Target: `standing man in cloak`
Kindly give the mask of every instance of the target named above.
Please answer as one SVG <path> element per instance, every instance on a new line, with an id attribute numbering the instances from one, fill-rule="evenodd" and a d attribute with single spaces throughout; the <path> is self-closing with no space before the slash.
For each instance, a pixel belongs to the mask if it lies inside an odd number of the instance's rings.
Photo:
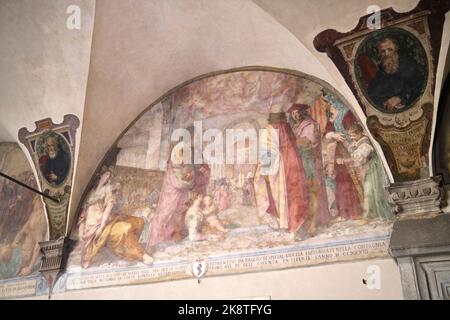
<path id="1" fill-rule="evenodd" d="M 277 222 L 277 228 L 287 230 L 294 238 L 296 233 L 303 225 L 307 219 L 308 215 L 308 200 L 305 170 L 298 152 L 294 134 L 284 112 L 270 113 L 266 133 L 268 135 L 260 140 L 260 149 L 266 149 L 260 155 L 260 161 L 255 184 L 257 203 L 260 218 L 269 213 Z"/>

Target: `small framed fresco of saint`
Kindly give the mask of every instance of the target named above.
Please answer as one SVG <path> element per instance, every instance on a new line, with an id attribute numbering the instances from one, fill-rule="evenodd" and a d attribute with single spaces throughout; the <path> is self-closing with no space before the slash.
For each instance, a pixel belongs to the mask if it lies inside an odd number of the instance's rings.
<path id="1" fill-rule="evenodd" d="M 405 111 L 413 106 L 424 93 L 428 79 L 428 64 L 426 52 L 418 39 L 411 33 L 403 29 L 393 27 L 379 30 L 368 35 L 361 43 L 356 52 L 354 63 L 356 81 L 368 102 L 379 111 L 387 113 L 397 113 Z"/>
<path id="2" fill-rule="evenodd" d="M 53 131 L 44 132 L 37 140 L 36 145 L 36 150 L 39 164 L 39 168 L 42 176 L 49 185 L 56 187 L 62 185 L 65 181 L 70 171 L 71 162 L 70 147 L 65 138 L 61 135 Z"/>

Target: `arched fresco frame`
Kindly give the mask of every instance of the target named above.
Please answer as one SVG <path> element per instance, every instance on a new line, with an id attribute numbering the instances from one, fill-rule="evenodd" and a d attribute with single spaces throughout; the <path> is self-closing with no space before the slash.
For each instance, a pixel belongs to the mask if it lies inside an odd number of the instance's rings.
<path id="1" fill-rule="evenodd" d="M 268 67 L 254 66 L 245 67 L 213 72 L 199 76 L 183 83 L 168 91 L 142 111 L 118 137 L 103 158 L 96 170 L 83 194 L 76 213 L 79 214 L 84 203 L 97 178 L 101 175 L 102 169 L 106 168 L 111 164 L 116 161 L 119 150 L 117 146 L 122 137 L 148 112 L 161 103 L 163 107 L 166 102 L 176 91 L 198 81 L 226 74 L 252 71 L 271 72 L 300 78 L 322 87 L 322 96 L 328 93 L 338 99 L 353 116 L 355 120 L 362 128 L 364 132 L 370 139 L 372 146 L 376 145 L 367 130 L 365 123 L 354 109 L 342 95 L 330 85 L 324 81 L 298 71 Z M 387 255 L 387 234 L 384 234 L 385 231 L 378 231 L 376 236 L 369 235 L 367 240 L 358 239 L 353 243 L 358 246 L 359 241 L 367 241 L 368 246 L 374 245 L 368 255 L 371 257 L 376 256 Z M 143 279 L 142 283 L 155 282 L 167 280 L 174 280 L 186 277 L 179 274 L 179 270 L 169 276 L 160 278 Z M 69 268 L 68 275 L 68 280 L 71 284 L 68 286 L 68 290 L 75 290 L 76 284 L 80 280 Z M 254 269 L 248 270 L 240 267 L 230 272 L 235 274 L 240 273 L 254 272 L 259 270 Z M 299 265 L 294 265 L 290 262 L 292 264 L 274 267 L 277 269 L 281 269 L 299 267 Z M 93 271 L 89 270 L 90 267 L 85 267 L 87 271 L 80 275 L 90 277 Z M 338 260 L 333 260 L 317 262 L 315 261 L 311 264 L 333 263 Z M 357 258 L 353 256 L 345 259 L 364 259 L 369 257 L 367 256 Z M 211 275 L 221 275 L 223 274 L 216 270 Z M 379 166 L 386 173 L 386 164 Z M 377 149 L 375 149 L 375 153 L 381 158 Z M 389 228 L 389 221 L 385 226 Z M 229 126 L 233 121 L 224 126 Z M 154 268 L 159 269 L 159 264 Z M 376 241 L 373 244 L 369 241 Z M 210 262 L 215 263 L 212 259 Z"/>
<path id="2" fill-rule="evenodd" d="M 144 114 L 163 101 L 179 89 L 197 81 L 224 74 L 247 71 L 262 71 L 273 72 L 295 76 L 311 81 L 322 87 L 341 101 L 355 117 L 357 122 L 362 125 L 364 131 L 371 139 L 372 144 L 376 145 L 373 139 L 368 132 L 364 121 L 354 109 L 342 95 L 330 85 L 326 82 L 298 71 L 267 67 L 253 66 L 243 67 L 209 73 L 195 78 L 185 82 L 168 91 L 142 111 L 117 138 L 103 158 L 94 173 L 78 205 L 77 211 L 75 215 L 77 219 L 82 207 L 82 203 L 84 202 L 89 191 L 92 187 L 98 174 L 102 168 L 103 164 L 109 159 L 117 156 L 118 149 L 116 147 L 120 140 L 125 134 Z M 59 292 L 82 289 L 74 287 L 73 281 L 77 276 L 77 270 L 74 274 L 71 270 L 67 270 L 56 284 Z M 378 247 L 373 247 L 373 254 L 378 255 L 387 255 L 387 246 L 388 236 L 384 235 L 378 235 L 372 240 L 376 244 L 381 245 Z M 284 265 L 273 268 L 257 270 L 247 270 L 239 269 L 231 273 L 243 273 L 268 270 L 276 270 L 300 267 L 297 265 Z M 40 295 L 46 293 L 46 284 L 37 276 L 31 280 L 36 280 L 36 291 L 33 295 Z M 178 279 L 180 278 L 173 277 L 169 279 L 145 280 L 141 282 L 135 284 Z M 313 264 L 332 263 L 337 262 L 335 260 L 325 261 Z M 68 233 L 71 234 L 74 220 L 72 218 L 71 225 L 68 229 Z M 25 280 L 20 278 L 15 280 L 19 286 Z M 121 284 L 106 284 L 106 286 L 123 285 Z M 356 245 L 363 244 L 366 242 L 354 242 Z M 381 159 L 380 152 L 376 149 L 375 151 Z M 96 286 L 89 286 L 85 288 L 93 288 Z M 384 164 L 384 171 L 386 172 L 386 165 Z M 365 259 L 370 257 L 362 257 Z M 214 272 L 210 275 L 214 276 Z M 228 123 L 228 126 L 233 124 Z M 216 275 L 223 275 L 221 273 Z"/>
<path id="3" fill-rule="evenodd" d="M 103 165 L 108 158 L 117 156 L 116 145 L 130 128 L 148 111 L 161 102 L 170 96 L 179 89 L 184 87 L 196 81 L 224 74 L 243 71 L 265 71 L 282 73 L 304 78 L 320 85 L 325 88 L 331 93 L 341 100 L 357 118 L 360 123 L 363 124 L 364 130 L 367 135 L 376 149 L 377 154 L 383 162 L 383 167 L 391 183 L 393 181 L 392 174 L 388 166 L 384 155 L 378 143 L 367 129 L 365 119 L 362 119 L 360 115 L 342 94 L 326 81 L 311 75 L 295 70 L 291 69 L 262 66 L 246 66 L 215 71 L 203 74 L 181 83 L 163 94 L 148 106 L 122 131 L 111 145 L 97 166 L 88 183 L 85 188 L 76 208 L 75 214 L 71 218 L 68 231 L 69 235 L 73 226 L 73 222 L 78 219 L 78 215 L 81 210 L 83 202 L 87 195 L 89 190 L 92 188 L 96 177 L 101 170 Z M 359 111 L 363 113 L 360 106 Z"/>

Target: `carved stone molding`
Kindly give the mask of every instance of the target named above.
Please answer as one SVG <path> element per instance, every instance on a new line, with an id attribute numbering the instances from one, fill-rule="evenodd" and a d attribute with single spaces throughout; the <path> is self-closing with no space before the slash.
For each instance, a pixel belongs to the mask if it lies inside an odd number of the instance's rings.
<path id="1" fill-rule="evenodd" d="M 450 214 L 441 214 L 432 218 L 424 219 L 396 221 L 393 226 L 390 242 L 389 249 L 390 254 L 396 259 L 400 272 L 404 298 L 410 300 L 427 299 L 439 300 L 450 299 L 450 232 Z"/>
<path id="2" fill-rule="evenodd" d="M 412 181 L 393 183 L 388 187 L 391 202 L 395 205 L 395 213 L 400 214 L 399 218 L 422 218 L 425 216 L 432 216 L 441 213 L 441 208 L 444 192 L 441 183 L 442 178 L 438 176 Z"/>
<path id="3" fill-rule="evenodd" d="M 72 247 L 73 247 L 73 241 L 67 237 L 62 237 L 58 239 L 42 242 L 39 243 L 42 256 L 41 264 L 39 270 L 43 275 L 47 282 L 49 290 L 49 298 L 51 295 L 53 287 L 61 274 L 65 269 L 67 260 Z"/>

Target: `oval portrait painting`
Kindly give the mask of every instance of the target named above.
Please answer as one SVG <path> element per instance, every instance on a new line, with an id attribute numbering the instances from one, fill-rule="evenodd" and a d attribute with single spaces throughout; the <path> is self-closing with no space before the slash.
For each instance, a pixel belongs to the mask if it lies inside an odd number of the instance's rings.
<path id="1" fill-rule="evenodd" d="M 50 131 L 43 134 L 38 138 L 36 145 L 36 150 L 38 157 L 40 170 L 42 175 L 51 186 L 60 186 L 66 179 L 70 171 L 71 159 L 69 146 L 65 138 L 58 133 Z"/>
<path id="2" fill-rule="evenodd" d="M 357 51 L 355 58 L 355 71 L 356 79 L 361 90 L 371 105 L 382 112 L 391 113 L 399 113 L 411 108 L 423 93 L 426 87 L 428 76 L 428 66 L 427 57 L 424 49 L 419 40 L 412 34 L 402 29 L 396 28 L 389 28 L 372 33 L 362 42 Z"/>

